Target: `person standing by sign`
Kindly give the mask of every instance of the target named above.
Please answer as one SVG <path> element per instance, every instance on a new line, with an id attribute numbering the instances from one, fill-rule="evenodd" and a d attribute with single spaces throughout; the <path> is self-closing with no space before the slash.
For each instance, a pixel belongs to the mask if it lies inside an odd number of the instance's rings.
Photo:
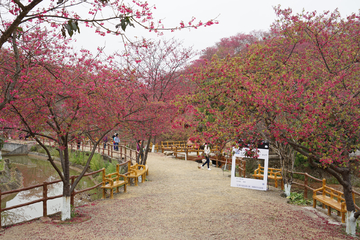
<path id="1" fill-rule="evenodd" d="M 209 166 L 210 160 L 209 158 L 211 150 L 208 144 L 209 143 L 205 143 L 204 150 L 204 156 L 205 154 L 206 161 L 202 166 L 201 168 L 203 169 L 204 165 L 207 164 L 208 168 L 208 170 L 211 170 Z"/>
<path id="2" fill-rule="evenodd" d="M 120 140 L 118 136 L 118 133 L 116 133 L 114 139 L 114 150 L 117 151 L 119 150 L 119 146 L 118 148 L 120 141 Z"/>

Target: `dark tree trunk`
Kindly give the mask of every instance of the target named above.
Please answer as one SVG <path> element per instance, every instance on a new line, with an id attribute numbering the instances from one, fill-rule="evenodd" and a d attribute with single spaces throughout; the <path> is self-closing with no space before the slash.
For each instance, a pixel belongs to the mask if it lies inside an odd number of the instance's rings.
<path id="1" fill-rule="evenodd" d="M 64 161 L 63 172 L 64 178 L 63 185 L 63 196 L 68 197 L 72 196 L 71 195 L 70 188 L 70 169 L 69 164 L 70 166 L 69 158 L 69 154 L 68 147 L 66 146 L 64 146 Z"/>
<path id="2" fill-rule="evenodd" d="M 151 136 L 149 136 L 147 143 L 146 149 L 145 152 L 143 156 L 142 163 L 140 164 L 145 165 L 146 165 L 148 153 L 149 152 L 149 148 L 151 139 Z"/>

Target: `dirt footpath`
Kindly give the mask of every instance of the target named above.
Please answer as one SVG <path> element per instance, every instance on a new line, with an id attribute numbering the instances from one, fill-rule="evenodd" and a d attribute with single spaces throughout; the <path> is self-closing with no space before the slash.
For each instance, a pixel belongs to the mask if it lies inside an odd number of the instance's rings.
<path id="1" fill-rule="evenodd" d="M 191 161 L 177 160 L 155 153 L 151 153 L 148 160 L 149 170 L 148 182 L 140 183 L 138 187 L 130 186 L 127 192 L 114 195 L 114 199 L 100 200 L 76 209 L 86 215 L 92 216 L 90 220 L 81 223 L 73 224 L 45 223 L 38 220 L 8 228 L 0 232 L 0 239 L 146 239 L 353 239 L 343 234 L 343 227 L 329 223 L 329 219 L 311 209 L 287 204 L 286 199 L 280 197 L 280 190 L 271 187 L 267 192 L 230 187 L 229 172 L 224 172 L 218 168 L 200 170 L 197 163 Z"/>

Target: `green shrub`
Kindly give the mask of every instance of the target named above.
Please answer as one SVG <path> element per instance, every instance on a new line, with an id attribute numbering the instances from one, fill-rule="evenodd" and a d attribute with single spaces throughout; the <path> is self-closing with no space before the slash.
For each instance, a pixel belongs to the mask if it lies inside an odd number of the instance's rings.
<path id="1" fill-rule="evenodd" d="M 291 194 L 290 192 L 290 196 L 286 197 L 289 199 L 289 203 L 299 205 L 307 205 L 311 204 L 311 201 L 307 199 L 304 198 L 303 193 L 292 192 Z"/>
<path id="2" fill-rule="evenodd" d="M 304 181 L 305 180 L 305 176 L 301 174 L 293 174 L 293 178 L 296 179 L 298 179 Z"/>
<path id="3" fill-rule="evenodd" d="M 59 156 L 59 151 L 55 148 L 51 148 L 49 149 L 51 156 L 55 157 L 59 157 L 60 155 Z"/>
<path id="4" fill-rule="evenodd" d="M 38 147 L 39 146 L 35 145 L 31 147 L 30 150 L 30 151 L 35 152 L 37 152 Z"/>
<path id="5" fill-rule="evenodd" d="M 114 162 L 110 163 L 109 163 L 107 167 L 106 165 L 106 171 L 105 169 L 106 173 L 107 174 L 116 172 L 116 163 L 112 163 Z"/>
<path id="6" fill-rule="evenodd" d="M 3 160 L 0 160 L 0 170 L 1 172 L 4 168 L 4 164 Z"/>
<path id="7" fill-rule="evenodd" d="M 102 174 L 98 174 L 95 178 L 96 182 L 98 182 L 98 183 L 102 182 Z"/>
<path id="8" fill-rule="evenodd" d="M 38 152 L 43 154 L 47 154 L 46 153 L 45 149 L 41 147 L 42 148 L 37 149 Z"/>
<path id="9" fill-rule="evenodd" d="M 94 155 L 90 163 L 90 168 L 94 171 L 96 171 L 105 167 L 104 161 L 98 156 L 96 156 Z"/>
<path id="10" fill-rule="evenodd" d="M 307 159 L 308 158 L 303 155 L 299 153 L 296 153 L 294 165 L 296 167 L 309 167 L 309 164 L 307 160 Z"/>
<path id="11" fill-rule="evenodd" d="M 71 162 L 78 165 L 85 165 L 84 162 L 86 163 L 85 154 L 82 152 L 76 151 L 72 151 L 70 154 L 69 159 L 70 157 L 70 162 Z"/>

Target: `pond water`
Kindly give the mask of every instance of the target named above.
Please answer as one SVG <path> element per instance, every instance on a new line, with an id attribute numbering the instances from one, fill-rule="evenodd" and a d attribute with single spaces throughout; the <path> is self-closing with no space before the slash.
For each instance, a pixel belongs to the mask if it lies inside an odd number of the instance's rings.
<path id="1" fill-rule="evenodd" d="M 55 170 L 48 161 L 26 156 L 9 156 L 10 163 L 16 166 L 21 173 L 23 178 L 23 187 L 27 187 L 57 180 L 60 178 Z M 1 220 L 2 226 L 9 225 L 41 217 L 43 214 L 43 203 L 39 202 L 34 204 L 6 211 L 1 213 Z M 1 208 L 9 207 L 37 200 L 42 198 L 43 188 L 41 187 L 7 195 L 1 200 Z M 85 204 L 92 200 L 97 199 L 101 197 L 100 191 L 94 189 L 75 196 L 75 206 L 80 206 Z M 47 201 L 47 211 L 48 215 L 61 211 L 62 198 L 57 198 Z M 48 185 L 48 197 L 62 194 L 62 182 Z M 96 184 L 88 177 L 84 177 L 79 183 L 76 190 L 88 188 Z M 70 170 L 70 176 L 77 175 L 80 174 L 73 170 Z"/>

